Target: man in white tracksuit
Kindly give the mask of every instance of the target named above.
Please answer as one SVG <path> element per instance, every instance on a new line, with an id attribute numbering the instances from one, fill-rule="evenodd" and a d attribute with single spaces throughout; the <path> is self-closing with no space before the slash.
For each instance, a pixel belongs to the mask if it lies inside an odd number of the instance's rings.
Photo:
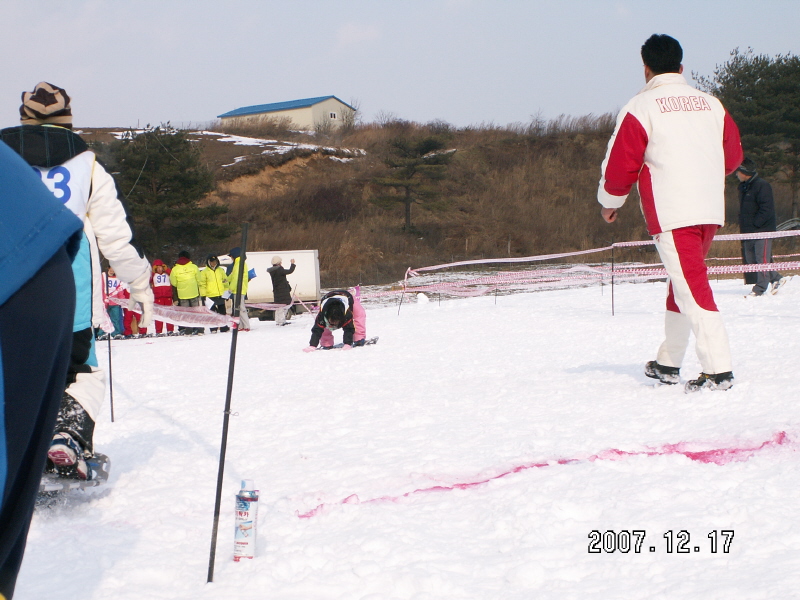
<path id="1" fill-rule="evenodd" d="M 76 308 L 73 329 L 72 353 L 65 390 L 48 458 L 63 475 L 86 479 L 93 478 L 85 460 L 93 454 L 93 438 L 94 424 L 104 401 L 105 381 L 95 355 L 93 328 L 103 328 L 109 332 L 112 326 L 103 305 L 103 284 L 99 252 L 107 259 L 119 278 L 130 285 L 131 309 L 137 304 L 142 313 L 141 326 L 146 327 L 152 318 L 153 294 L 150 285 L 150 263 L 131 243 L 132 233 L 123 204 L 118 197 L 114 180 L 97 161 L 95 155 L 78 135 L 72 132 L 72 117 L 69 97 L 63 89 L 41 81 L 32 92 L 23 92 L 20 110 L 22 126 L 1 130 L 0 138 L 30 164 L 57 198 L 84 222 L 84 234 L 79 251 L 72 264 L 76 293 Z M 59 299 L 59 290 L 52 290 L 53 302 Z"/>
<path id="2" fill-rule="evenodd" d="M 743 157 L 738 128 L 719 100 L 688 85 L 682 74 L 682 49 L 677 40 L 665 35 L 652 35 L 641 48 L 646 85 L 621 111 L 604 160 L 598 194 L 602 216 L 609 223 L 614 221 L 634 182 L 638 185 L 642 212 L 668 275 L 668 291 L 665 322 L 665 339 L 658 351 L 656 360 L 647 363 L 644 374 L 668 384 L 680 383 L 679 371 L 692 331 L 696 338 L 696 349 L 703 371 L 698 379 L 687 381 L 686 392 L 702 389 L 729 389 L 733 384 L 731 355 L 727 334 L 708 281 L 705 259 L 717 229 L 724 224 L 724 178 L 740 165 Z"/>

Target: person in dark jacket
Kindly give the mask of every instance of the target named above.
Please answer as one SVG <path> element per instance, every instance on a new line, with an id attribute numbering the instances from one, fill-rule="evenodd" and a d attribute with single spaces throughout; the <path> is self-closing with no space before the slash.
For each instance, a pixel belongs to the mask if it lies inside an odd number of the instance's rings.
<path id="1" fill-rule="evenodd" d="M 737 178 L 741 181 L 738 187 L 739 192 L 740 208 L 739 217 L 740 233 L 775 232 L 777 224 L 772 189 L 770 184 L 758 175 L 755 161 L 746 157 L 736 171 Z M 772 239 L 751 239 L 742 241 L 745 264 L 764 264 L 772 262 Z M 763 295 L 772 284 L 771 294 L 775 294 L 789 280 L 776 271 L 760 271 L 755 274 L 755 284 L 748 296 L 754 297 Z"/>
<path id="2" fill-rule="evenodd" d="M 293 273 L 296 267 L 295 260 L 291 258 L 291 265 L 288 270 L 283 267 L 281 257 L 276 255 L 271 259 L 272 267 L 267 270 L 271 277 L 273 289 L 273 303 L 287 305 L 287 306 L 275 309 L 275 321 L 276 325 L 281 326 L 286 325 L 287 315 L 289 311 L 289 306 L 292 302 L 292 289 L 287 279 L 287 275 Z"/>
<path id="3" fill-rule="evenodd" d="M 315 319 L 309 344 L 303 351 L 308 352 L 316 351 L 318 344 L 324 349 L 329 349 L 333 347 L 333 331 L 341 328 L 343 332 L 343 350 L 350 350 L 354 346 L 364 345 L 366 338 L 366 314 L 358 299 L 349 292 L 344 290 L 334 290 L 324 295 L 320 304 L 320 310 Z"/>
<path id="4" fill-rule="evenodd" d="M 0 280 L 0 598 L 12 598 L 24 552 L 30 523 L 61 401 L 70 361 L 76 294 L 71 263 L 78 250 L 83 234 L 83 225 L 80 219 L 48 190 L 26 162 L 0 141 L 0 262 L 4 275 Z"/>

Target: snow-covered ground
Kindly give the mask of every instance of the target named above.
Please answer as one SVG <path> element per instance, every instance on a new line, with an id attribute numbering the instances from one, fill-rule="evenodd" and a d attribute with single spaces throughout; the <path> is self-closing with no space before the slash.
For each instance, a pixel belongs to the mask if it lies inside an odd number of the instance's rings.
<path id="1" fill-rule="evenodd" d="M 261 154 L 285 154 L 294 150 L 304 149 L 331 155 L 345 155 L 344 157 L 334 156 L 328 157 L 339 162 L 348 162 L 354 157 L 366 156 L 366 151 L 358 148 L 338 148 L 311 144 L 241 136 L 209 131 L 196 131 L 192 134 L 199 136 L 215 136 L 219 142 L 231 143 L 236 146 L 251 146 L 263 149 Z M 123 139 L 129 136 L 136 136 L 145 132 L 145 129 L 114 132 L 110 134 L 117 139 Z M 221 166 L 228 167 L 247 159 L 250 155 L 234 157 L 234 162 Z"/>
<path id="2" fill-rule="evenodd" d="M 115 424 L 106 413 L 97 425 L 96 447 L 113 459 L 109 485 L 93 493 L 72 492 L 62 504 L 36 510 L 15 599 L 69 598 L 130 600 L 275 599 L 405 600 L 474 599 L 722 599 L 791 598 L 800 595 L 800 396 L 796 369 L 800 358 L 800 280 L 792 281 L 776 296 L 745 300 L 746 286 L 730 280 L 711 282 L 727 323 L 734 355 L 736 384 L 731 391 L 686 395 L 680 386 L 654 386 L 641 372 L 661 341 L 664 283 L 624 284 L 615 289 L 616 316 L 611 315 L 609 288 L 593 287 L 443 301 L 368 307 L 368 334 L 381 336 L 378 345 L 349 351 L 305 353 L 311 321 L 307 315 L 282 328 L 257 320 L 239 339 L 214 583 L 206 583 L 231 334 L 114 341 Z M 232 561 L 234 496 L 242 478 L 253 478 L 261 492 L 257 558 L 237 563 Z M 620 544 L 645 532 L 639 551 L 590 553 L 593 530 Z M 681 371 L 684 379 L 697 375 L 700 366 L 691 350 Z M 727 553 L 722 530 L 735 532 Z"/>
<path id="3" fill-rule="evenodd" d="M 208 131 L 198 131 L 196 135 L 217 136 L 218 141 L 232 143 L 237 146 L 256 146 L 264 149 L 261 154 L 284 154 L 293 150 L 302 149 L 334 154 L 342 154 L 349 155 L 342 158 L 331 156 L 329 157 L 341 162 L 347 162 L 354 157 L 364 156 L 366 152 L 362 149 L 357 149 L 326 147 L 318 145 L 240 136 Z M 222 167 L 230 166 L 247 158 L 247 156 L 235 157 L 234 163 Z"/>

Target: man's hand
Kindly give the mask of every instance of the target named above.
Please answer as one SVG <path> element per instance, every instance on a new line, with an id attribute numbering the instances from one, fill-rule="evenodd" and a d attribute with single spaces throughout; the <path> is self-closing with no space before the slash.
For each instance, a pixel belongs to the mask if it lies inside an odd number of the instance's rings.
<path id="1" fill-rule="evenodd" d="M 140 328 L 145 328 L 149 326 L 152 320 L 153 313 L 154 297 L 153 292 L 150 286 L 150 271 L 148 270 L 134 281 L 130 283 L 130 299 L 128 309 L 134 309 L 137 302 L 141 307 L 142 315 L 138 322 Z"/>
<path id="2" fill-rule="evenodd" d="M 295 264 L 295 259 L 291 259 L 291 264 Z"/>
<path id="3" fill-rule="evenodd" d="M 604 220 L 608 223 L 614 222 L 617 218 L 617 209 L 611 208 L 605 208 L 605 207 L 601 209 L 601 215 Z"/>

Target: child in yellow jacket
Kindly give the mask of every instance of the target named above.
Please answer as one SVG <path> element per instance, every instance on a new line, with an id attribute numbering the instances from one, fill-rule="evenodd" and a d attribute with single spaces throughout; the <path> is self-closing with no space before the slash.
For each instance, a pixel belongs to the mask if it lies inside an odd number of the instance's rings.
<path id="1" fill-rule="evenodd" d="M 229 290 L 228 280 L 224 269 L 220 265 L 218 257 L 214 255 L 210 255 L 206 261 L 206 267 L 200 273 L 200 295 L 212 301 L 213 305 L 209 309 L 219 314 L 226 315 L 225 295 Z M 218 331 L 225 332 L 230 331 L 228 326 L 222 326 Z M 216 333 L 218 328 L 210 328 L 211 333 Z"/>

